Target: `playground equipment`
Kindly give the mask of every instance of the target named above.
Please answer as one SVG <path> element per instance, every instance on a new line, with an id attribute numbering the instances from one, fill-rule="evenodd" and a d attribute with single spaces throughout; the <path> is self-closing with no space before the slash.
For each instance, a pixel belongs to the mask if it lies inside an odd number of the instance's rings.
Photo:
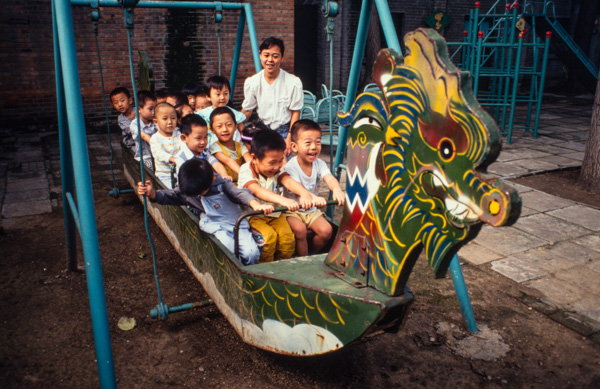
<path id="1" fill-rule="evenodd" d="M 471 10 L 462 41 L 447 44 L 457 48 L 450 57 L 456 59 L 460 53 L 460 68 L 472 72 L 474 93 L 482 105 L 488 109 L 506 136 L 507 143 L 511 143 L 513 130 L 522 129 L 537 137 L 549 48 L 553 46 L 565 63 L 579 65 L 577 74 L 583 74 L 586 85 L 596 85 L 588 79 L 592 77 L 597 80 L 598 71 L 595 67 L 557 21 L 553 1 L 525 1 L 521 9 L 518 2 L 506 3 L 503 11 L 499 0 L 485 13 L 480 12 L 480 2 L 475 2 L 475 8 Z M 519 106 L 527 106 L 523 121 L 517 121 L 515 115 Z M 528 87 L 529 91 L 522 91 Z"/>
<path id="2" fill-rule="evenodd" d="M 474 238 L 481 220 L 497 225 L 514 221 L 520 209 L 516 193 L 505 188 L 497 181 L 489 181 L 479 172 L 495 159 L 499 150 L 499 131 L 466 88 L 468 76 L 456 70 L 448 60 L 445 42 L 434 31 L 422 30 L 409 37 L 425 50 L 414 50 L 403 60 L 399 54 L 387 52 L 388 61 L 378 62 L 376 77 L 380 92 L 368 93 L 355 103 L 357 84 L 372 6 L 376 3 L 388 45 L 401 53 L 385 0 L 364 0 L 362 8 L 345 108 L 352 115 L 345 120 L 350 129 L 352 147 L 348 160 L 352 182 L 345 215 L 367 210 L 383 191 L 395 194 L 407 207 L 411 207 L 412 190 L 419 186 L 435 207 L 431 214 L 442 224 L 441 229 L 415 206 L 415 212 L 425 224 L 422 231 L 414 236 L 403 271 L 380 264 L 379 235 L 361 236 L 359 231 L 354 232 L 352 243 L 344 246 L 344 234 L 350 229 L 341 229 L 335 241 L 342 249 L 328 260 L 329 268 L 319 256 L 244 267 L 212 237 L 201 234 L 194 220 L 180 208 L 173 208 L 190 220 L 156 219 L 160 226 L 184 228 L 175 239 L 189 239 L 219 250 L 212 256 L 201 255 L 188 262 L 215 302 L 245 340 L 260 347 L 279 352 L 315 354 L 334 350 L 358 338 L 375 324 L 397 330 L 412 296 L 403 286 L 412 268 L 410 263 L 422 244 L 436 274 L 441 275 L 449 265 L 467 325 L 471 331 L 477 331 L 456 252 L 461 245 Z M 66 240 L 69 259 L 74 259 L 74 227 L 80 232 L 84 252 L 98 367 L 101 387 L 116 387 L 92 195 L 90 173 L 75 48 L 71 5 L 89 5 L 84 0 L 53 0 L 56 76 L 64 195 Z M 425 63 L 433 65 L 436 75 L 447 80 L 452 103 L 460 109 L 441 111 L 437 109 L 450 104 L 441 100 L 431 107 L 409 95 L 403 97 L 402 84 L 420 79 L 420 91 L 431 95 L 436 82 L 419 74 Z M 133 76 L 131 41 L 134 7 L 174 7 L 211 9 L 215 3 L 99 0 L 99 6 L 123 7 L 130 51 L 130 71 Z M 259 70 L 258 52 L 249 4 L 223 3 L 223 9 L 240 9 L 241 14 L 231 79 L 235 80 L 244 26 L 247 19 L 255 65 Z M 398 172 L 399 160 L 392 163 L 393 145 L 400 147 L 418 133 L 428 143 L 410 150 L 413 157 L 428 163 L 415 172 L 408 164 L 404 172 Z M 341 126 L 334 171 L 339 174 L 347 144 L 348 129 Z M 394 204 L 389 204 L 388 213 L 371 219 L 371 226 L 383 226 L 381 217 L 394 224 L 413 221 L 411 214 L 400 220 L 395 218 Z M 144 181 L 144 165 L 130 160 L 126 167 L 130 181 Z M 289 344 L 279 344 L 280 328 L 297 328 L 301 335 Z M 158 316 L 199 304 L 188 304 L 184 307 L 167 308 L 162 302 L 157 276 L 159 303 L 156 312 Z M 316 347 L 299 346 L 297 340 L 304 337 L 307 331 L 313 339 L 327 340 Z M 225 295 L 218 277 L 227 278 L 231 275 L 235 286 Z M 398 118 L 399 109 L 411 113 L 411 127 Z M 403 174 L 416 174 L 406 190 L 401 188 Z M 382 145 L 382 127 L 376 128 L 375 121 L 391 132 Z M 320 296 L 329 297 L 328 308 L 321 308 Z M 274 329 L 278 339 L 262 335 Z M 308 269 L 307 276 L 298 278 L 304 265 Z M 365 172 L 375 172 L 377 180 L 369 179 Z M 329 1 L 325 4 L 330 11 L 338 8 Z M 347 255 L 360 257 L 360 261 L 352 263 Z M 452 185 L 458 176 L 468 181 Z M 305 289 L 315 300 L 305 301 Z M 381 270 L 389 277 L 381 283 Z M 397 225 L 387 232 L 398 234 Z M 77 203 L 73 197 L 74 185 L 77 189 Z M 272 277 L 274 268 L 281 277 Z M 394 97 L 394 104 L 385 104 Z"/>

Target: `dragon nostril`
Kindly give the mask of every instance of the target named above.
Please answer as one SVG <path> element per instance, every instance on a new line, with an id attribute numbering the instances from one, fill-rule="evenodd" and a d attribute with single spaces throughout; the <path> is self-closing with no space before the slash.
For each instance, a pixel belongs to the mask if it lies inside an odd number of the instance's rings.
<path id="1" fill-rule="evenodd" d="M 501 208 L 499 203 L 497 200 L 493 200 L 489 202 L 488 207 L 490 214 L 495 216 L 496 215 L 500 212 Z"/>

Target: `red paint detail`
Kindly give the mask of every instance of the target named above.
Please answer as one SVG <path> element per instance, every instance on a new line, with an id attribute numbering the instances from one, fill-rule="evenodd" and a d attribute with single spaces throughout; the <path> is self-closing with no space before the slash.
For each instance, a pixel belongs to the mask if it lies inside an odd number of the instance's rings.
<path id="1" fill-rule="evenodd" d="M 464 29 L 463 34 L 465 37 L 468 35 L 468 31 L 466 30 L 465 31 Z"/>
<path id="2" fill-rule="evenodd" d="M 546 38 L 551 38 L 552 34 L 552 32 L 548 31 L 546 33 Z"/>
<path id="3" fill-rule="evenodd" d="M 481 39 L 482 39 L 484 35 L 483 31 L 479 31 L 478 34 L 478 38 Z"/>
<path id="4" fill-rule="evenodd" d="M 478 1 L 476 2 L 475 3 L 475 8 L 480 8 L 480 2 Z"/>
<path id="5" fill-rule="evenodd" d="M 510 10 L 511 6 L 510 2 L 509 4 L 508 2 L 506 5 L 506 10 Z"/>
<path id="6" fill-rule="evenodd" d="M 425 141 L 432 147 L 438 149 L 441 141 L 445 138 L 450 139 L 454 144 L 457 153 L 465 153 L 468 147 L 468 139 L 462 127 L 449 116 L 443 116 L 439 114 L 431 114 L 432 120 L 429 122 L 425 122 L 421 119 L 419 119 L 419 129 Z"/>
<path id="7" fill-rule="evenodd" d="M 524 37 L 525 33 L 525 31 L 523 31 L 519 33 L 519 39 L 522 39 Z"/>
<path id="8" fill-rule="evenodd" d="M 519 3 L 517 2 L 516 1 L 513 5 L 514 10 L 515 9 L 519 7 Z"/>

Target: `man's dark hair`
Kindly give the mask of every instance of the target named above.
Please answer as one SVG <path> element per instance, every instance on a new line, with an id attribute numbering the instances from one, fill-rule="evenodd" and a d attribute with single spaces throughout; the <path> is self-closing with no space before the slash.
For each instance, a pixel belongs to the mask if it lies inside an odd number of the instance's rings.
<path id="1" fill-rule="evenodd" d="M 285 51 L 285 47 L 283 41 L 280 39 L 272 36 L 267 38 L 262 42 L 262 43 L 259 48 L 259 53 L 267 49 L 272 46 L 278 46 L 281 52 L 282 57 L 283 56 Z"/>
<path id="2" fill-rule="evenodd" d="M 200 116 L 196 114 L 189 114 L 181 119 L 180 126 L 180 130 L 181 134 L 185 134 L 186 136 L 190 135 L 192 131 L 192 127 L 195 126 L 207 127 L 206 121 Z"/>
<path id="3" fill-rule="evenodd" d="M 318 123 L 312 120 L 308 119 L 300 119 L 295 122 L 290 131 L 291 135 L 291 142 L 297 142 L 298 136 L 301 131 L 311 130 L 315 130 L 321 133 L 322 131 Z"/>
<path id="4" fill-rule="evenodd" d="M 157 101 L 156 97 L 153 92 L 144 90 L 142 90 L 138 92 L 138 108 L 142 108 L 146 105 L 147 101 Z"/>
<path id="5" fill-rule="evenodd" d="M 246 123 L 241 133 L 242 141 L 247 142 L 251 142 L 253 137 L 258 131 L 263 130 L 269 130 L 269 127 L 265 125 L 262 120 L 257 120 L 255 121 Z"/>
<path id="6" fill-rule="evenodd" d="M 209 122 L 212 127 L 214 120 L 214 119 L 217 115 L 224 114 L 229 114 L 235 124 L 237 123 L 236 120 L 235 115 L 232 110 L 228 107 L 224 106 L 225 107 L 218 107 L 214 109 L 211 113 L 209 118 Z"/>
<path id="7" fill-rule="evenodd" d="M 168 89 L 166 88 L 160 88 L 162 89 L 158 89 L 155 93 L 157 99 L 165 99 L 170 93 Z"/>
<path id="8" fill-rule="evenodd" d="M 178 177 L 180 192 L 187 196 L 197 196 L 208 189 L 212 183 L 214 172 L 210 163 L 204 159 L 193 158 L 183 163 L 179 170 Z"/>
<path id="9" fill-rule="evenodd" d="M 109 95 L 110 99 L 111 99 L 118 94 L 122 93 L 126 95 L 127 99 L 131 97 L 130 93 L 128 89 L 124 87 L 117 87 L 111 91 Z"/>
<path id="10" fill-rule="evenodd" d="M 231 87 L 228 79 L 224 76 L 215 75 L 210 77 L 206 80 L 206 86 L 210 94 L 210 89 L 213 89 L 220 90 L 225 86 L 230 93 L 231 91 Z"/>
<path id="11" fill-rule="evenodd" d="M 272 151 L 285 151 L 286 147 L 286 144 L 283 138 L 275 131 L 268 129 L 264 130 L 261 130 L 255 133 L 252 139 L 251 146 L 252 153 L 258 160 L 262 160 L 267 152 Z"/>

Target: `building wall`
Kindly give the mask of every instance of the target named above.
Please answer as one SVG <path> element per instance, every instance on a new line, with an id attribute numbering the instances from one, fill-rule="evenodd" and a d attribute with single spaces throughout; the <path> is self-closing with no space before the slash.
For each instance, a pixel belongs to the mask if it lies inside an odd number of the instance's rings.
<path id="1" fill-rule="evenodd" d="M 51 9 L 49 0 L 30 0 L 19 2 L 3 2 L 3 10 L 0 16 L 0 54 L 2 58 L 0 66 L 0 116 L 5 124 L 16 126 L 56 121 L 56 100 Z M 78 60 L 85 117 L 89 121 L 103 120 L 104 114 L 99 70 L 89 7 L 75 6 L 73 12 Z M 116 86 L 125 86 L 131 90 L 126 33 L 123 21 L 123 11 L 118 8 L 100 8 L 101 18 L 99 22 L 99 44 L 105 84 L 107 93 Z M 137 50 L 148 51 L 153 68 L 156 88 L 164 87 L 166 78 L 165 61 L 171 50 L 167 45 L 167 11 L 163 9 L 148 9 L 136 8 L 135 13 L 135 33 L 133 41 L 134 67 L 137 76 Z M 293 73 L 294 57 L 294 0 L 269 1 L 251 0 L 258 42 L 271 35 L 281 37 L 286 43 L 286 59 L 282 67 Z M 197 34 L 183 44 L 199 46 L 200 74 L 204 80 L 207 75 L 218 74 L 218 48 L 213 21 L 213 12 L 208 10 L 190 11 L 198 19 Z M 240 11 L 224 11 L 221 32 L 222 74 L 229 77 Z M 243 95 L 243 81 L 255 71 L 246 27 L 237 80 L 235 102 L 239 104 Z M 111 109 L 111 117 L 115 116 Z"/>

